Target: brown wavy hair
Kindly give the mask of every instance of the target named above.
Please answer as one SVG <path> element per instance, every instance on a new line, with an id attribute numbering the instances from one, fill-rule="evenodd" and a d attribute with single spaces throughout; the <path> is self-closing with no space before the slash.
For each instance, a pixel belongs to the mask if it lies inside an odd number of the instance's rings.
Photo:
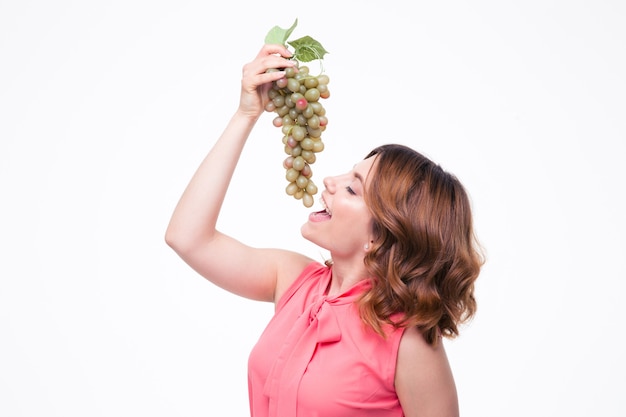
<path id="1" fill-rule="evenodd" d="M 373 215 L 373 242 L 365 257 L 365 264 L 372 277 L 372 287 L 358 300 L 362 319 L 384 337 L 383 325 L 388 324 L 398 327 L 418 326 L 429 345 L 437 345 L 440 336 L 453 338 L 459 335 L 459 325 L 473 317 L 477 308 L 474 292 L 474 284 L 484 263 L 484 258 L 474 233 L 470 201 L 464 188 L 457 178 L 420 153 L 404 145 L 388 144 L 373 149 L 366 158 L 376 155 L 376 160 L 372 169 L 371 182 L 365 194 L 365 200 Z"/>

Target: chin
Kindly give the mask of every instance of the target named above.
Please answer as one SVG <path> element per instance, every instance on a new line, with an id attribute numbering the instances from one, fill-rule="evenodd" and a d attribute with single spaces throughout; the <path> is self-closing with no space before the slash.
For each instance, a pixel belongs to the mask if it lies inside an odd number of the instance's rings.
<path id="1" fill-rule="evenodd" d="M 310 228 L 310 226 L 309 221 L 301 226 L 300 232 L 302 237 L 312 243 L 318 246 L 320 246 L 319 241 L 315 238 L 315 234 Z"/>
<path id="2" fill-rule="evenodd" d="M 303 224 L 300 229 L 300 232 L 303 238 L 304 238 L 307 240 L 311 241 L 309 233 L 309 227 L 308 222 L 307 222 Z"/>

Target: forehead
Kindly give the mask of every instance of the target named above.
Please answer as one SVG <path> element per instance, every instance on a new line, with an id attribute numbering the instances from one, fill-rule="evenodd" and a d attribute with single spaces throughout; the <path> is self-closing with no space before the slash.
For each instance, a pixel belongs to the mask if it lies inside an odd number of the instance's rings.
<path id="1" fill-rule="evenodd" d="M 372 168 L 376 159 L 376 155 L 375 155 L 363 160 L 362 160 L 355 164 L 352 171 L 354 175 L 362 181 L 367 183 L 370 172 L 372 172 Z"/>

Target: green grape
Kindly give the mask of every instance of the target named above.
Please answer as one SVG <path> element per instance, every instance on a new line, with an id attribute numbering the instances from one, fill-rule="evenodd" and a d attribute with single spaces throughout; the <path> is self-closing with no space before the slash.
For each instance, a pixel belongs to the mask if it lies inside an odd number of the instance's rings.
<path id="1" fill-rule="evenodd" d="M 314 147 L 314 141 L 310 137 L 306 137 L 300 142 L 300 146 L 301 146 L 303 150 L 311 151 Z"/>
<path id="2" fill-rule="evenodd" d="M 280 116 L 282 117 L 288 114 L 289 112 L 289 108 L 286 104 L 276 109 L 276 113 Z M 318 113 L 316 112 L 316 114 L 320 114 Z"/>
<path id="3" fill-rule="evenodd" d="M 318 79 L 319 84 L 322 84 L 327 85 L 329 82 L 329 78 L 326 74 L 322 74 L 317 77 Z"/>
<path id="4" fill-rule="evenodd" d="M 317 187 L 312 180 L 309 180 L 304 191 L 310 195 L 314 195 L 316 194 L 318 190 Z"/>
<path id="5" fill-rule="evenodd" d="M 292 167 L 286 170 L 286 174 L 285 176 L 288 182 L 293 182 L 297 180 L 300 175 L 299 171 L 298 171 Z"/>
<path id="6" fill-rule="evenodd" d="M 304 158 L 307 163 L 312 164 L 316 161 L 316 157 L 313 151 L 311 150 L 302 150 L 300 153 L 300 155 Z"/>
<path id="7" fill-rule="evenodd" d="M 300 90 L 300 85 L 299 81 L 294 78 L 289 78 L 288 80 L 287 87 L 290 91 L 295 92 L 299 92 Z"/>
<path id="8" fill-rule="evenodd" d="M 292 148 L 291 153 L 292 156 L 296 157 L 300 155 L 301 155 L 302 151 L 302 147 L 301 149 L 300 145 L 296 145 L 296 147 Z"/>
<path id="9" fill-rule="evenodd" d="M 320 128 L 320 121 L 319 116 L 315 115 L 314 115 L 307 119 L 307 126 L 313 128 L 313 129 L 317 129 Z"/>
<path id="10" fill-rule="evenodd" d="M 312 195 L 306 192 L 304 192 L 302 199 L 304 206 L 308 208 L 312 206 L 314 202 Z"/>
<path id="11" fill-rule="evenodd" d="M 298 156 L 294 158 L 291 163 L 291 167 L 300 172 L 304 167 L 306 163 L 306 162 L 302 156 Z"/>
<path id="12" fill-rule="evenodd" d="M 282 117 L 282 121 L 283 125 L 293 126 L 295 123 L 295 122 L 288 114 Z"/>
<path id="13" fill-rule="evenodd" d="M 299 188 L 302 189 L 306 189 L 307 184 L 308 186 L 309 179 L 306 177 L 302 175 L 299 175 L 296 179 L 296 183 Z"/>
<path id="14" fill-rule="evenodd" d="M 308 125 L 306 129 L 309 136 L 313 138 L 320 138 L 322 133 L 322 132 L 321 128 L 314 128 Z"/>
<path id="15" fill-rule="evenodd" d="M 323 151 L 324 149 L 324 144 L 321 140 L 315 141 L 314 140 L 313 151 L 314 153 L 318 153 Z"/>
<path id="16" fill-rule="evenodd" d="M 275 111 L 276 107 L 273 101 L 270 100 L 265 106 L 265 111 L 266 111 L 270 112 Z"/>
<path id="17" fill-rule="evenodd" d="M 297 91 L 290 96 L 291 100 L 293 103 L 297 103 L 297 101 L 304 98 L 305 96 Z"/>
<path id="18" fill-rule="evenodd" d="M 291 80 L 296 74 L 296 69 L 293 68 L 295 67 L 288 67 L 284 69 L 285 73 L 285 76 L 288 82 L 290 78 Z"/>
<path id="19" fill-rule="evenodd" d="M 299 115 L 297 119 L 297 123 L 302 126 L 306 126 L 308 123 L 308 119 L 302 114 Z"/>
<path id="20" fill-rule="evenodd" d="M 287 85 L 287 78 L 283 78 L 276 81 L 276 86 L 281 89 L 286 87 Z"/>
<path id="21" fill-rule="evenodd" d="M 307 128 L 300 125 L 294 125 L 291 130 L 291 134 L 295 140 L 299 142 L 304 139 L 307 134 Z"/>
<path id="22" fill-rule="evenodd" d="M 278 95 L 274 97 L 271 102 L 273 103 L 276 108 L 279 108 L 285 105 L 285 97 L 281 95 Z M 274 90 L 269 90 L 272 91 Z"/>
<path id="23" fill-rule="evenodd" d="M 309 88 L 305 93 L 304 98 L 309 102 L 314 102 L 319 100 L 320 96 L 320 91 L 316 88 Z"/>
<path id="24" fill-rule="evenodd" d="M 304 80 L 304 84 L 306 88 L 311 89 L 317 87 L 319 83 L 317 77 L 308 77 Z"/>
<path id="25" fill-rule="evenodd" d="M 285 190 L 288 195 L 292 196 L 297 192 L 299 188 L 295 182 L 290 182 L 287 186 Z"/>

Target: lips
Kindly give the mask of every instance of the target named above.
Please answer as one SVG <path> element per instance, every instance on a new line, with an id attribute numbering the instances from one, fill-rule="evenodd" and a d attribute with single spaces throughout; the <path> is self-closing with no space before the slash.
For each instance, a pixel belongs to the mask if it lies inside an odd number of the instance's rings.
<path id="1" fill-rule="evenodd" d="M 330 220 L 332 216 L 331 216 L 327 210 L 323 210 L 315 212 L 314 212 L 309 215 L 309 220 L 313 222 L 318 222 Z"/>

